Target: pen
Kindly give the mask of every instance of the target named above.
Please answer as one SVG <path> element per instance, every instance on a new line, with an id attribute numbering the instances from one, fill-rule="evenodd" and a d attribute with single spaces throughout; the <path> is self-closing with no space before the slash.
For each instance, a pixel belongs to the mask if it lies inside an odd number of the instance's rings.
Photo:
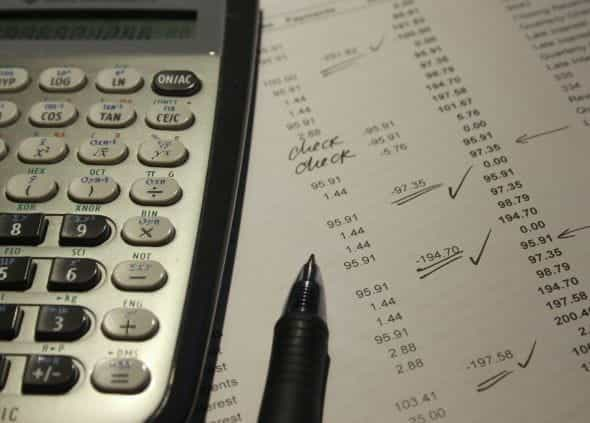
<path id="1" fill-rule="evenodd" d="M 324 397 L 329 365 L 328 346 L 329 333 L 326 321 L 326 310 L 323 285 L 319 269 L 315 262 L 315 258 L 312 254 L 308 261 L 300 271 L 291 289 L 282 315 L 275 325 L 271 357 L 258 423 L 320 423 L 322 419 Z"/>

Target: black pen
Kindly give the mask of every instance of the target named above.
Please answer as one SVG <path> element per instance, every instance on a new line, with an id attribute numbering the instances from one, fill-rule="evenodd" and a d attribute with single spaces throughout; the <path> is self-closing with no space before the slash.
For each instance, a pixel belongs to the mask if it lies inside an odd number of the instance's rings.
<path id="1" fill-rule="evenodd" d="M 259 416 L 258 423 L 320 423 L 322 419 L 324 398 L 329 366 L 328 345 L 329 332 L 326 322 L 326 310 L 323 285 L 319 269 L 312 254 L 309 260 L 303 267 L 292 287 L 282 315 L 275 326 L 270 364 Z"/>

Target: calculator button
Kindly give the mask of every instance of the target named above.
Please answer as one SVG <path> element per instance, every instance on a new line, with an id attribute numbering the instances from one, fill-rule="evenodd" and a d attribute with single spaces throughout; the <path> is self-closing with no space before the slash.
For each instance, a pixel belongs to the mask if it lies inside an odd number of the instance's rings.
<path id="1" fill-rule="evenodd" d="M 171 222 L 166 217 L 136 217 L 127 220 L 123 227 L 122 234 L 123 239 L 128 243 L 132 245 L 143 246 L 161 246 L 167 244 L 174 238 L 175 230 Z"/>
<path id="2" fill-rule="evenodd" d="M 105 165 L 114 165 L 124 161 L 128 154 L 128 148 L 122 141 L 117 138 L 112 137 L 94 136 L 82 142 L 78 155 L 81 161 L 88 164 Z"/>
<path id="3" fill-rule="evenodd" d="M 63 246 L 96 246 L 101 244 L 109 238 L 111 230 L 107 220 L 104 216 L 92 215 L 65 215 L 61 227 L 59 244 Z"/>
<path id="4" fill-rule="evenodd" d="M 29 114 L 29 120 L 34 126 L 51 128 L 58 127 L 64 127 L 70 125 L 77 119 L 78 113 L 75 107 L 70 102 L 50 101 L 44 101 L 34 104 Z"/>
<path id="5" fill-rule="evenodd" d="M 15 103 L 8 101 L 0 101 L 0 127 L 8 126 L 12 124 L 18 120 L 20 113 L 18 107 Z"/>
<path id="6" fill-rule="evenodd" d="M 28 71 L 22 68 L 8 67 L 2 67 L 0 70 L 0 93 L 18 92 L 26 88 L 30 80 Z"/>
<path id="7" fill-rule="evenodd" d="M 113 201 L 119 194 L 119 186 L 111 177 L 105 176 L 85 176 L 77 179 L 72 182 L 69 187 L 68 194 L 72 200 L 81 203 L 107 203 Z"/>
<path id="8" fill-rule="evenodd" d="M 0 161 L 4 159 L 7 155 L 8 153 L 8 149 L 6 144 L 4 140 L 2 139 L 0 139 Z"/>
<path id="9" fill-rule="evenodd" d="M 188 157 L 188 153 L 182 142 L 175 140 L 169 140 L 155 139 L 155 138 L 143 143 L 140 147 L 138 157 L 142 163 L 149 166 L 162 167 L 173 167 L 178 166 L 184 163 Z"/>
<path id="10" fill-rule="evenodd" d="M 87 291 L 95 287 L 102 277 L 102 273 L 96 261 L 88 259 L 71 259 L 57 258 L 53 262 L 47 287 L 49 291 Z"/>
<path id="11" fill-rule="evenodd" d="M 202 83 L 198 77 L 193 72 L 186 70 L 165 70 L 157 73 L 154 77 L 152 87 L 154 91 L 158 94 L 166 96 L 189 96 L 198 93 L 202 87 Z"/>
<path id="12" fill-rule="evenodd" d="M 0 214 L 0 245 L 36 245 L 41 244 L 44 240 L 48 223 L 43 214 Z"/>
<path id="13" fill-rule="evenodd" d="M 40 76 L 39 83 L 42 89 L 51 92 L 73 92 L 82 89 L 86 83 L 86 75 L 81 69 L 73 67 L 53 67 L 55 68 L 50 68 L 42 72 Z"/>
<path id="14" fill-rule="evenodd" d="M 40 309 L 35 332 L 35 340 L 40 342 L 69 341 L 74 341 L 79 339 L 86 334 L 90 326 L 90 319 L 82 307 L 74 306 L 42 306 Z"/>
<path id="15" fill-rule="evenodd" d="M 15 339 L 19 333 L 24 313 L 18 305 L 10 304 L 0 304 L 0 340 L 5 341 L 9 341 Z"/>
<path id="16" fill-rule="evenodd" d="M 161 264 L 155 261 L 136 261 L 130 260 L 118 264 L 115 268 L 112 275 L 112 280 L 115 286 L 120 289 L 126 291 L 154 291 L 162 287 L 167 282 L 167 272 Z"/>
<path id="17" fill-rule="evenodd" d="M 182 195 L 182 190 L 174 178 L 143 178 L 138 180 L 132 185 L 130 193 L 132 200 L 138 204 L 149 206 L 165 206 L 173 204 L 179 201 Z"/>
<path id="18" fill-rule="evenodd" d="M 0 257 L 0 290 L 17 291 L 25 291 L 31 287 L 35 274 L 36 266 L 31 257 Z"/>
<path id="19" fill-rule="evenodd" d="M 11 362 L 5 357 L 6 356 L 0 355 L 0 391 L 3 390 L 6 384 L 9 372 Z"/>
<path id="20" fill-rule="evenodd" d="M 138 91 L 143 85 L 143 79 L 137 70 L 130 68 L 114 68 L 103 70 L 98 74 L 96 84 L 98 89 L 104 92 L 111 93 L 130 93 Z"/>
<path id="21" fill-rule="evenodd" d="M 124 128 L 129 126 L 136 120 L 136 114 L 134 108 L 130 105 L 125 103 L 109 102 L 104 102 L 102 103 L 97 103 L 91 107 L 88 116 L 88 120 L 91 125 L 100 128 Z"/>
<path id="22" fill-rule="evenodd" d="M 63 139 L 55 137 L 31 137 L 24 140 L 21 144 L 18 151 L 18 156 L 20 160 L 26 163 L 43 164 L 57 163 L 65 158 L 68 152 L 68 148 Z"/>
<path id="23" fill-rule="evenodd" d="M 25 394 L 41 394 L 50 395 L 63 394 L 69 391 L 76 383 L 79 377 L 79 371 L 71 357 L 58 356 L 32 355 L 28 357 L 23 378 L 22 392 Z"/>
<path id="24" fill-rule="evenodd" d="M 144 341 L 151 338 L 157 333 L 159 326 L 158 321 L 154 314 L 147 310 L 143 309 L 133 309 L 120 308 L 109 311 L 103 320 L 102 327 L 103 333 L 109 338 L 114 340 L 135 341 Z"/>
<path id="25" fill-rule="evenodd" d="M 98 391 L 106 393 L 129 394 L 137 394 L 143 391 L 149 385 L 151 377 L 149 370 L 145 364 L 137 359 L 129 358 L 113 359 L 105 359 L 97 363 L 92 371 L 91 382 Z"/>
<path id="26" fill-rule="evenodd" d="M 58 191 L 58 186 L 55 180 L 49 176 L 45 175 L 33 175 L 21 174 L 12 177 L 8 182 L 6 189 L 7 198 L 15 202 L 28 202 L 35 203 L 48 201 L 54 197 Z"/>
<path id="27" fill-rule="evenodd" d="M 149 126 L 155 129 L 166 130 L 183 130 L 188 128 L 193 125 L 195 118 L 193 113 L 186 105 L 180 104 L 175 104 L 159 103 L 152 106 L 148 111 L 146 121 Z"/>

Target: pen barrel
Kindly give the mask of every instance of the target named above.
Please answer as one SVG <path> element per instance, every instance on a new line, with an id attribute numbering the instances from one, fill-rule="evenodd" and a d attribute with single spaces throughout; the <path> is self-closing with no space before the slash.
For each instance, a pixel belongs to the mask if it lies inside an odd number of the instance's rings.
<path id="1" fill-rule="evenodd" d="M 320 423 L 322 418 L 324 394 L 329 363 L 328 348 L 329 333 L 326 324 L 320 317 L 303 313 L 295 313 L 282 317 L 275 326 L 271 357 L 258 423 Z"/>

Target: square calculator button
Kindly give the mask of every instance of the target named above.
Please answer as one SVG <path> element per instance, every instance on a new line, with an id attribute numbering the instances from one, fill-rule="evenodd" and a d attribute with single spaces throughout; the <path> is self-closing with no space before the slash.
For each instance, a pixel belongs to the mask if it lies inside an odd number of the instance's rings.
<path id="1" fill-rule="evenodd" d="M 7 341 L 13 340 L 18 336 L 23 318 L 23 312 L 18 305 L 10 304 L 0 304 L 0 340 Z"/>
<path id="2" fill-rule="evenodd" d="M 43 214 L 0 214 L 0 245 L 29 245 L 33 246 L 43 243 L 48 223 Z"/>
<path id="3" fill-rule="evenodd" d="M 31 287 L 34 277 L 36 269 L 36 264 L 33 262 L 31 257 L 0 257 L 0 290 L 19 291 L 25 291 Z"/>
<path id="4" fill-rule="evenodd" d="M 88 259 L 60 259 L 54 260 L 51 270 L 48 286 L 48 291 L 87 291 L 95 287 L 102 277 L 102 273 L 96 261 Z"/>
<path id="5" fill-rule="evenodd" d="M 79 377 L 79 371 L 71 358 L 63 356 L 55 356 L 33 355 L 27 359 L 23 381 L 22 390 L 24 394 L 39 394 L 50 395 L 63 394 L 69 391 L 76 383 Z"/>
<path id="6" fill-rule="evenodd" d="M 90 326 L 90 319 L 82 307 L 74 306 L 41 306 L 37 322 L 35 336 L 35 341 L 74 341 L 85 335 Z"/>
<path id="7" fill-rule="evenodd" d="M 1 392 L 4 388 L 7 380 L 10 367 L 10 361 L 4 356 L 0 355 L 0 390 Z"/>
<path id="8" fill-rule="evenodd" d="M 94 215 L 66 215 L 63 220 L 60 235 L 60 245 L 65 246 L 96 246 L 101 244 L 107 240 L 111 234 L 111 230 L 107 220 L 104 216 Z"/>

